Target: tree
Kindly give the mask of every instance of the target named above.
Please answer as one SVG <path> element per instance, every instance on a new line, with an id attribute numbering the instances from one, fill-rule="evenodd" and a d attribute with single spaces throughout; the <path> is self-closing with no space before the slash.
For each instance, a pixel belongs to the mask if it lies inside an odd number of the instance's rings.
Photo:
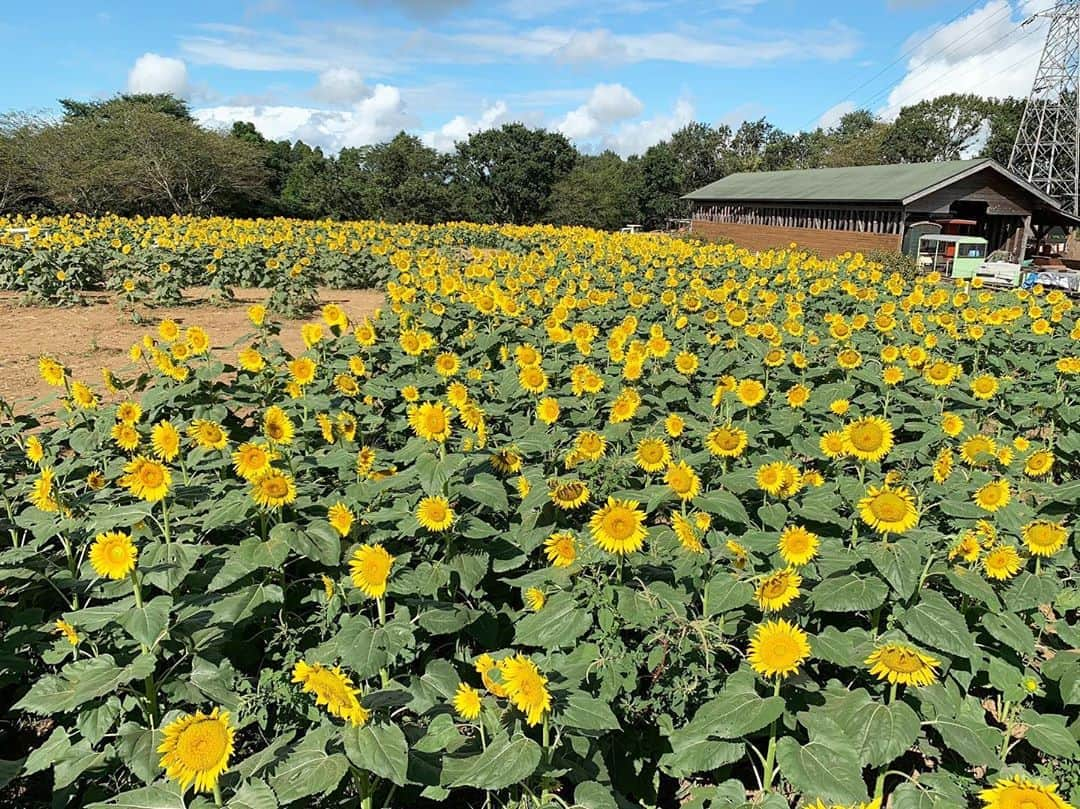
<path id="1" fill-rule="evenodd" d="M 447 159 L 435 150 L 424 145 L 417 137 L 401 132 L 389 142 L 355 149 L 343 149 L 336 160 L 341 201 L 337 213 L 343 216 L 367 215 L 393 222 L 414 221 L 428 224 L 445 220 L 449 209 L 449 172 Z"/>
<path id="2" fill-rule="evenodd" d="M 680 198 L 683 192 L 679 180 L 679 163 L 676 155 L 669 142 L 665 141 L 648 148 L 640 159 L 639 166 L 641 189 L 638 207 L 641 212 L 642 224 L 648 229 L 660 229 L 666 227 L 668 218 L 677 218 L 686 213 L 687 206 Z"/>
<path id="3" fill-rule="evenodd" d="M 0 213 L 13 212 L 25 209 L 41 201 L 42 193 L 40 177 L 34 166 L 34 141 L 44 126 L 43 122 L 29 115 L 11 113 L 0 117 Z"/>
<path id="4" fill-rule="evenodd" d="M 531 129 L 519 123 L 511 123 L 499 128 L 472 134 L 467 140 L 457 144 L 453 164 L 453 188 L 456 211 L 478 221 L 530 224 L 540 221 L 546 212 L 553 187 L 572 170 L 577 156 L 576 150 L 563 135 L 542 129 Z"/>
<path id="5" fill-rule="evenodd" d="M 882 144 L 883 156 L 887 162 L 926 162 L 958 159 L 975 151 L 980 136 L 985 137 L 987 106 L 984 99 L 970 94 L 950 94 L 902 108 Z"/>
<path id="6" fill-rule="evenodd" d="M 107 121 L 123 115 L 133 107 L 137 107 L 160 113 L 188 123 L 195 123 L 187 101 L 167 93 L 158 94 L 119 94 L 109 99 L 93 101 L 80 101 L 62 98 L 59 102 L 63 110 L 64 120 L 87 119 L 102 121 Z"/>
<path id="7" fill-rule="evenodd" d="M 640 181 L 637 164 L 628 164 L 610 150 L 598 156 L 582 156 L 572 170 L 553 187 L 549 212 L 547 216 L 548 221 L 560 225 L 577 225 L 604 230 L 614 230 L 639 219 L 638 199 L 635 187 Z"/>
<path id="8" fill-rule="evenodd" d="M 886 162 L 883 151 L 883 145 L 891 130 L 891 125 L 879 120 L 869 110 L 855 110 L 843 116 L 837 125 L 824 134 L 822 154 L 820 156 L 820 165 L 826 167 L 874 165 Z"/>
<path id="9" fill-rule="evenodd" d="M 726 173 L 745 172 L 768 170 L 766 162 L 767 152 L 770 146 L 782 137 L 783 132 L 764 118 L 753 121 L 744 121 L 735 133 L 731 141 Z"/>
<path id="10" fill-rule="evenodd" d="M 715 127 L 699 122 L 692 122 L 673 133 L 667 143 L 677 163 L 677 178 L 679 190 L 686 193 L 723 177 L 727 172 L 727 157 L 730 149 L 731 129 L 725 125 Z"/>
<path id="11" fill-rule="evenodd" d="M 992 158 L 1004 166 L 1008 166 L 1013 146 L 1022 118 L 1026 100 L 1008 97 L 1001 99 L 991 99 L 987 100 L 989 127 L 989 135 L 979 156 Z"/>

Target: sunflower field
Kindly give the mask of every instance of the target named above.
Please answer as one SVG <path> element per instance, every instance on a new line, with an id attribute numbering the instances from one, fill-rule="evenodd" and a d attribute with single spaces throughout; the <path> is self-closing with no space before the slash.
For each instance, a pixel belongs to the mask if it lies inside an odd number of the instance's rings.
<path id="1" fill-rule="evenodd" d="M 291 357 L 280 347 L 278 322 L 257 304 L 246 340 L 222 349 L 197 325 L 162 321 L 98 387 L 43 356 L 39 371 L 56 392 L 55 413 L 11 414 L 1 424 L 4 515 L 0 520 L 0 676 L 8 703 L 0 781 L 20 805 L 181 809 L 185 807 L 650 807 L 802 809 L 1066 809 L 1080 802 L 1080 574 L 1074 514 L 1080 501 L 1080 325 L 1073 302 L 1058 292 L 962 288 L 930 275 L 910 281 L 852 254 L 827 262 L 794 249 L 753 254 L 728 245 L 571 229 L 287 223 L 86 223 L 84 250 L 123 251 L 123 227 L 249 234 L 138 247 L 171 266 L 265 262 L 265 251 L 328 249 L 318 234 L 352 233 L 334 262 L 372 256 L 386 281 L 384 310 L 358 322 L 332 304 L 303 333 L 305 352 Z M 20 244 L 21 260 L 59 254 L 55 245 Z"/>

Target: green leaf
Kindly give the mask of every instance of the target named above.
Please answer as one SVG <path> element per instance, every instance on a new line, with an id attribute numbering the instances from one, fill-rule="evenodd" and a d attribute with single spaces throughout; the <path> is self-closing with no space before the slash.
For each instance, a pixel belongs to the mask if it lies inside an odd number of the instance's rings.
<path id="1" fill-rule="evenodd" d="M 340 753 L 327 754 L 325 750 L 326 734 L 317 732 L 308 735 L 276 769 L 270 780 L 270 784 L 281 803 L 285 805 L 310 795 L 327 794 L 336 788 L 349 768 L 348 758 Z"/>
<path id="2" fill-rule="evenodd" d="M 210 582 L 207 589 L 214 591 L 225 588 L 256 570 L 267 568 L 275 570 L 280 569 L 288 555 L 289 546 L 281 535 L 271 535 L 265 542 L 255 536 L 242 540 L 239 545 L 231 550 L 221 568 Z"/>
<path id="3" fill-rule="evenodd" d="M 341 619 L 341 627 L 334 639 L 335 644 L 342 663 L 353 671 L 358 678 L 364 679 L 375 674 L 388 663 L 388 656 L 384 648 L 377 641 L 375 633 L 366 617 L 358 615 Z"/>
<path id="4" fill-rule="evenodd" d="M 119 687 L 134 679 L 146 677 L 154 668 L 153 658 L 148 655 L 140 656 L 125 667 L 118 666 L 111 655 L 74 661 L 63 668 L 59 675 L 48 675 L 39 679 L 14 708 L 45 715 L 71 710 L 88 701 L 113 692 Z"/>
<path id="5" fill-rule="evenodd" d="M 575 690 L 569 694 L 559 718 L 564 725 L 581 730 L 620 730 L 620 725 L 617 718 L 606 702 Z"/>
<path id="6" fill-rule="evenodd" d="M 505 513 L 509 508 L 509 504 L 505 486 L 499 479 L 488 473 L 478 473 L 462 490 L 463 495 L 468 499 L 486 506 L 498 513 Z"/>
<path id="7" fill-rule="evenodd" d="M 283 599 L 281 587 L 275 584 L 260 583 L 244 587 L 233 594 L 225 597 L 216 596 L 205 599 L 213 615 L 213 623 L 224 625 L 230 627 L 252 616 L 255 610 L 266 604 L 280 604 Z"/>
<path id="8" fill-rule="evenodd" d="M 278 809 L 278 803 L 275 794 L 264 781 L 258 779 L 244 783 L 225 805 L 227 809 Z"/>
<path id="9" fill-rule="evenodd" d="M 1080 760 L 1080 745 L 1073 736 L 1067 724 L 1067 718 L 1061 715 L 1041 713 L 1026 708 L 1020 715 L 1020 719 L 1027 727 L 1023 739 L 1042 752 L 1061 759 L 1075 761 Z"/>
<path id="10" fill-rule="evenodd" d="M 284 543 L 295 552 L 307 558 L 317 561 L 327 566 L 335 566 L 340 562 L 341 548 L 341 540 L 335 529 L 324 520 L 314 520 L 301 529 L 296 523 L 281 523 L 273 527 L 270 532 L 270 538 Z"/>
<path id="11" fill-rule="evenodd" d="M 705 610 L 702 616 L 707 618 L 736 609 L 750 603 L 753 597 L 753 588 L 748 582 L 740 581 L 727 572 L 722 572 L 713 577 L 706 586 L 704 597 Z"/>
<path id="12" fill-rule="evenodd" d="M 831 739 L 828 743 L 818 740 L 801 745 L 789 735 L 779 739 L 776 750 L 777 758 L 783 776 L 798 790 L 804 794 L 830 802 L 857 803 L 867 799 L 858 755 L 853 747 Z"/>
<path id="13" fill-rule="evenodd" d="M 148 649 L 153 649 L 161 638 L 165 636 L 169 623 L 169 619 L 173 604 L 172 596 L 162 595 L 154 598 L 148 602 L 127 612 L 119 621 L 120 625 L 138 642 Z"/>
<path id="14" fill-rule="evenodd" d="M 22 767 L 22 776 L 31 775 L 51 767 L 55 762 L 66 754 L 71 747 L 68 731 L 64 728 L 57 726 L 52 732 L 45 742 L 28 755 Z"/>
<path id="15" fill-rule="evenodd" d="M 161 730 L 151 730 L 133 722 L 127 722 L 120 727 L 117 737 L 119 755 L 128 768 L 148 786 L 156 780 L 160 770 L 160 756 L 156 750 L 162 739 Z"/>
<path id="16" fill-rule="evenodd" d="M 369 724 L 359 728 L 351 728 L 345 732 L 345 752 L 351 762 L 362 770 L 366 770 L 401 786 L 405 785 L 408 756 L 408 747 L 404 734 L 396 724 L 377 725 Z"/>
<path id="17" fill-rule="evenodd" d="M 992 585 L 984 579 L 980 573 L 964 568 L 952 568 L 947 575 L 950 583 L 961 593 L 981 601 L 994 612 L 1000 611 L 1002 605 Z"/>
<path id="18" fill-rule="evenodd" d="M 592 627 L 592 616 L 578 607 L 572 593 L 561 592 L 552 596 L 540 611 L 525 616 L 517 622 L 515 630 L 515 644 L 535 646 L 545 649 L 550 649 L 573 645 L 579 637 Z"/>
<path id="19" fill-rule="evenodd" d="M 957 714 L 951 718 L 940 717 L 928 723 L 939 732 L 946 745 L 960 755 L 968 764 L 976 766 L 990 766 L 998 761 L 995 745 L 1000 741 L 1000 733 L 986 725 L 983 711 L 971 696 L 963 701 Z"/>
<path id="20" fill-rule="evenodd" d="M 890 706 L 871 698 L 865 690 L 860 689 L 835 696 L 830 696 L 823 707 L 818 709 L 827 713 L 843 728 L 848 738 L 859 754 L 861 762 L 865 765 L 882 766 L 899 757 L 916 741 L 920 728 L 919 716 L 903 701 L 895 701 Z"/>
<path id="21" fill-rule="evenodd" d="M 1027 571 L 1023 571 L 1014 579 L 1004 595 L 1004 602 L 1012 612 L 1020 612 L 1032 609 L 1053 602 L 1060 588 L 1052 575 L 1037 576 Z"/>
<path id="22" fill-rule="evenodd" d="M 870 560 L 896 593 L 903 599 L 910 598 L 917 588 L 923 561 L 922 553 L 918 545 L 910 539 L 902 538 L 894 542 L 870 545 L 869 554 Z"/>
<path id="23" fill-rule="evenodd" d="M 585 781 L 577 784 L 573 794 L 573 802 L 575 806 L 579 806 L 585 809 L 620 809 L 613 793 L 611 786 L 605 786 L 595 781 Z"/>
<path id="24" fill-rule="evenodd" d="M 733 675 L 720 695 L 699 708 L 691 724 L 696 728 L 707 729 L 709 735 L 727 739 L 737 739 L 767 726 L 783 713 L 784 703 L 782 698 L 773 696 L 762 697 L 751 687 L 745 689 Z"/>
<path id="25" fill-rule="evenodd" d="M 888 592 L 888 587 L 879 579 L 873 576 L 849 574 L 823 580 L 812 589 L 810 598 L 815 608 L 825 612 L 847 612 L 866 611 L 875 609 L 883 604 Z"/>
<path id="26" fill-rule="evenodd" d="M 149 786 L 119 794 L 107 801 L 90 804 L 85 809 L 185 809 L 185 803 L 176 786 Z"/>
<path id="27" fill-rule="evenodd" d="M 748 526 L 752 523 L 750 517 L 740 500 L 733 493 L 720 489 L 700 494 L 693 502 L 697 508 L 720 517 L 730 523 L 742 526 Z"/>
<path id="28" fill-rule="evenodd" d="M 956 608 L 941 594 L 935 591 L 927 590 L 922 592 L 920 602 L 902 614 L 900 621 L 901 626 L 914 638 L 937 649 L 965 658 L 971 658 L 975 653 L 974 637 L 968 629 L 966 621 Z"/>
<path id="29" fill-rule="evenodd" d="M 991 637 L 1001 641 L 1022 655 L 1030 657 L 1035 654 L 1036 641 L 1034 635 L 1023 620 L 1014 614 L 1007 612 L 999 614 L 986 613 L 982 617 L 981 622 Z"/>
<path id="30" fill-rule="evenodd" d="M 526 781 L 533 773 L 541 761 L 541 747 L 527 737 L 518 736 L 512 740 L 503 737 L 492 741 L 481 755 L 463 759 L 445 758 L 443 772 L 444 784 L 450 786 L 470 786 L 486 790 L 498 790 Z"/>
<path id="31" fill-rule="evenodd" d="M 669 775 L 676 778 L 686 778 L 696 773 L 709 772 L 742 759 L 746 754 L 745 744 L 739 743 L 710 740 L 694 734 L 687 735 L 677 731 L 668 738 L 673 750 L 660 758 L 660 768 Z"/>

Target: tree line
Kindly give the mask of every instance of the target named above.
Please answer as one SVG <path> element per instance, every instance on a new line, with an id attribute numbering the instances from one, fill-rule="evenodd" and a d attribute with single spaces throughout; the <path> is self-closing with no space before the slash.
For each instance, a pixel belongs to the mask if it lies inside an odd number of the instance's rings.
<path id="1" fill-rule="evenodd" d="M 1023 100 L 952 94 L 904 107 L 893 121 L 881 120 L 865 109 L 848 113 L 832 126 L 789 134 L 762 118 L 733 127 L 693 122 L 639 154 L 625 159 L 611 151 L 583 154 L 561 133 L 514 123 L 468 136 L 443 154 L 403 131 L 387 142 L 328 153 L 301 141 L 267 140 L 252 123 L 237 121 L 228 132 L 200 127 L 186 102 L 170 95 L 124 94 L 103 101 L 62 100 L 58 118 L 12 112 L 0 118 L 0 213 L 210 214 L 432 222 L 459 220 L 529 224 L 544 222 L 614 229 L 633 222 L 654 230 L 687 213 L 681 195 L 734 172 L 932 161 L 984 155 L 1005 164 L 1023 111 Z"/>

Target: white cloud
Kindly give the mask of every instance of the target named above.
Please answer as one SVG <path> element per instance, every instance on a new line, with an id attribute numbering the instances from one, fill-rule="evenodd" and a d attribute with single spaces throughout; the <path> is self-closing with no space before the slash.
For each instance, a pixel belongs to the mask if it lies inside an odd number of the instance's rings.
<path id="1" fill-rule="evenodd" d="M 901 107 L 949 93 L 969 93 L 999 97 L 1009 96 L 1026 97 L 1031 88 L 1046 33 L 1047 23 L 1042 17 L 1021 28 L 1020 22 L 1053 0 L 1037 0 L 1017 3 L 1015 8 L 1006 0 L 991 0 L 986 5 L 955 21 L 937 28 L 910 56 L 904 76 L 891 90 L 878 113 L 890 119 L 897 115 Z M 912 38 L 926 38 L 925 31 Z"/>
<path id="2" fill-rule="evenodd" d="M 296 106 L 223 106 L 198 109 L 194 114 L 201 124 L 212 127 L 227 127 L 239 120 L 252 122 L 261 133 L 272 139 L 302 140 L 310 145 L 319 146 L 332 153 L 344 148 L 366 145 L 385 141 L 393 137 L 398 131 L 415 126 L 416 120 L 408 114 L 397 87 L 378 83 L 368 96 L 344 110 L 327 110 Z"/>
<path id="3" fill-rule="evenodd" d="M 504 101 L 499 101 L 484 108 L 479 117 L 474 120 L 461 114 L 453 118 L 437 130 L 425 132 L 421 136 L 422 141 L 429 146 L 444 152 L 452 151 L 456 142 L 466 140 L 470 134 L 495 128 L 508 121 L 508 108 Z"/>
<path id="4" fill-rule="evenodd" d="M 338 67 L 325 70 L 319 74 L 317 86 L 312 90 L 312 96 L 318 100 L 328 104 L 345 104 L 355 102 L 370 95 L 371 91 L 367 88 L 359 71 L 348 67 Z"/>
<path id="5" fill-rule="evenodd" d="M 695 112 L 694 106 L 686 99 L 679 99 L 670 114 L 657 116 L 640 121 L 625 123 L 602 139 L 603 146 L 625 157 L 634 154 L 641 154 L 649 147 L 668 137 L 674 132 L 694 120 Z"/>
<path id="6" fill-rule="evenodd" d="M 136 60 L 127 77 L 127 90 L 132 93 L 170 93 L 179 97 L 187 97 L 191 90 L 189 83 L 186 64 L 180 59 L 162 56 L 148 51 Z"/>
<path id="7" fill-rule="evenodd" d="M 822 114 L 815 124 L 815 128 L 829 129 L 839 124 L 842 118 L 846 115 L 856 110 L 857 106 L 853 101 L 845 100 L 831 107 Z"/>
<path id="8" fill-rule="evenodd" d="M 593 90 L 587 102 L 566 114 L 559 122 L 555 124 L 555 128 L 570 138 L 575 140 L 588 139 L 598 135 L 613 123 L 635 117 L 643 111 L 643 104 L 622 84 L 598 84 Z"/>

